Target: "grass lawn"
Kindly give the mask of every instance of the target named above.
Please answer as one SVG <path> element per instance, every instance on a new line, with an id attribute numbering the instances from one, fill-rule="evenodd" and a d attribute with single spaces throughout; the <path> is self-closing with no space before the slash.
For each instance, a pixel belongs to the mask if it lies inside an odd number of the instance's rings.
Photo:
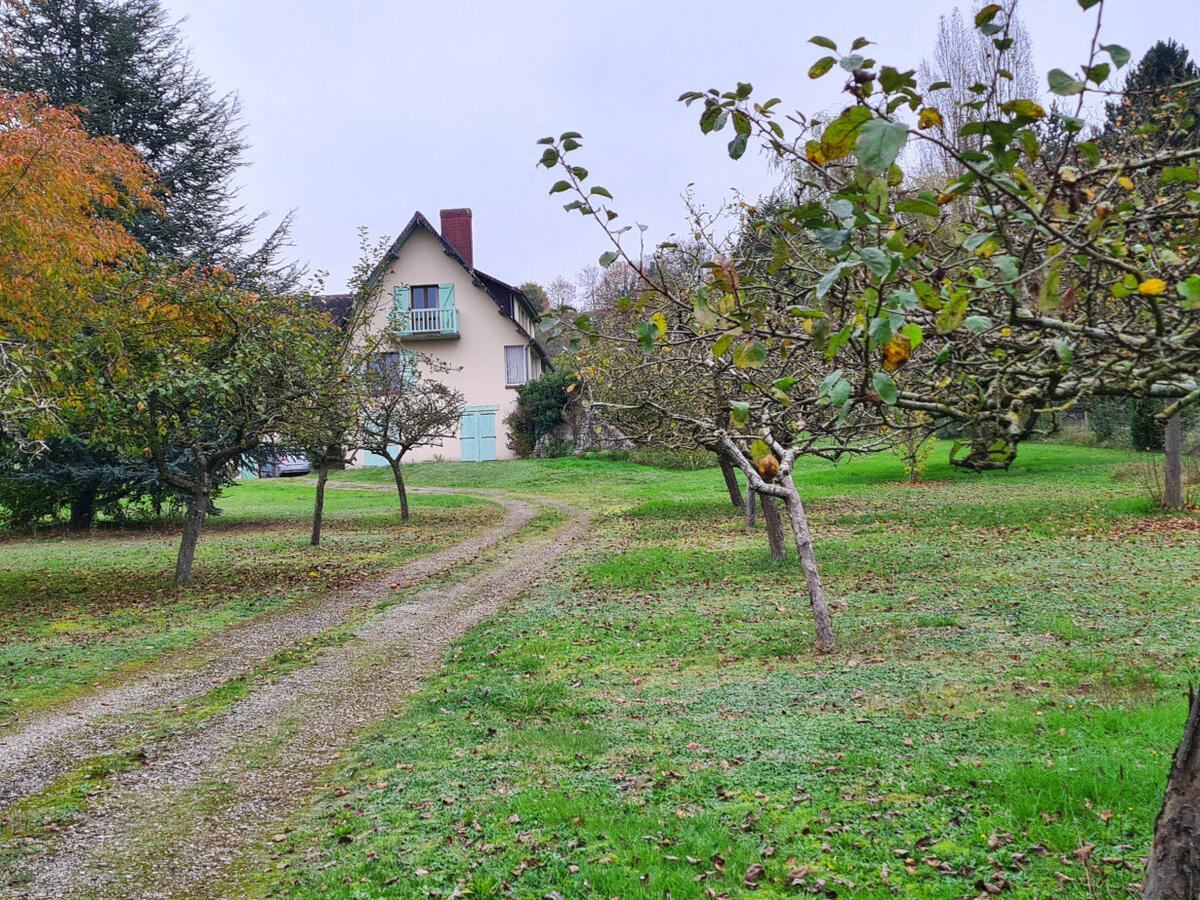
<path id="1" fill-rule="evenodd" d="M 271 845 L 270 871 L 242 887 L 252 896 L 409 897 L 711 897 L 819 895 L 849 897 L 1119 897 L 1139 878 L 1168 763 L 1186 713 L 1180 686 L 1200 669 L 1200 521 L 1149 514 L 1136 486 L 1112 478 L 1125 453 L 1028 445 L 1012 472 L 978 476 L 932 465 L 925 486 L 902 486 L 900 463 L 883 457 L 842 465 L 808 464 L 800 474 L 841 644 L 833 656 L 815 657 L 802 578 L 794 559 L 772 562 L 762 534 L 746 536 L 724 500 L 719 472 L 665 472 L 624 464 L 572 460 L 409 466 L 412 484 L 481 487 L 555 495 L 602 509 L 594 543 L 529 596 L 467 635 L 410 705 L 344 755 L 323 800 L 297 817 L 286 841 Z M 348 478 L 385 481 L 387 472 L 365 471 Z"/>
<path id="2" fill-rule="evenodd" d="M 413 520 L 402 524 L 395 494 L 377 490 L 328 490 L 323 546 L 314 550 L 307 542 L 314 488 L 293 480 L 243 481 L 217 500 L 223 514 L 210 519 L 198 547 L 194 583 L 188 589 L 172 590 L 169 580 L 178 544 L 178 530 L 101 532 L 85 537 L 0 538 L 0 729 L 21 712 L 70 697 L 85 686 L 118 670 L 132 667 L 166 650 L 183 647 L 231 624 L 302 599 L 316 600 L 324 593 L 443 547 L 500 518 L 497 505 L 466 497 L 426 495 L 413 496 Z"/>

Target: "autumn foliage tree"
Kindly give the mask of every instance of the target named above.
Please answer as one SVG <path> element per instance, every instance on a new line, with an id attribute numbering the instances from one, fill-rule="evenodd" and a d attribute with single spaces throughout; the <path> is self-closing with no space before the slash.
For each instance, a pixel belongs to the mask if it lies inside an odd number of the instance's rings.
<path id="1" fill-rule="evenodd" d="M 143 251 L 123 225 L 137 210 L 156 208 L 154 176 L 135 152 L 111 139 L 90 137 L 74 113 L 47 106 L 38 95 L 0 92 L 0 421 L 9 435 L 22 443 L 44 437 L 54 430 L 55 409 L 78 404 L 78 387 L 74 382 L 73 358 L 63 350 L 74 334 L 96 326 L 119 310 L 93 301 L 119 270 L 135 265 Z"/>

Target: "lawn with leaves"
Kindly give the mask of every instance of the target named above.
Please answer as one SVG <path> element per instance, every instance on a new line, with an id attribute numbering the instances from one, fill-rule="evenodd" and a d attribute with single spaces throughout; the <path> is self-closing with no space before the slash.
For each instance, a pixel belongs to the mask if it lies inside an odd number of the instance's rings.
<path id="1" fill-rule="evenodd" d="M 418 495 L 413 498 L 414 518 L 403 524 L 394 493 L 377 490 L 329 490 L 324 541 L 320 549 L 307 546 L 314 488 L 299 481 L 272 480 L 239 483 L 220 498 L 221 516 L 210 519 L 198 548 L 194 585 L 174 590 L 169 581 L 178 544 L 177 529 L 105 531 L 82 537 L 0 538 L 0 727 L 30 709 L 67 698 L 89 684 L 169 650 L 184 647 L 232 624 L 300 600 L 317 601 L 322 595 L 451 544 L 499 520 L 500 510 L 494 504 L 463 496 Z"/>
<path id="2" fill-rule="evenodd" d="M 1112 480 L 1125 454 L 1034 445 L 1025 449 L 1014 471 L 978 477 L 932 465 L 927 485 L 902 486 L 900 464 L 884 456 L 835 468 L 813 462 L 800 473 L 841 643 L 833 656 L 815 656 L 801 573 L 794 559 L 771 561 L 761 532 L 747 536 L 723 497 L 719 471 L 666 472 L 623 464 L 580 460 L 410 467 L 412 483 L 474 486 L 562 496 L 603 509 L 594 540 L 529 596 L 467 635 L 409 706 L 342 758 L 322 802 L 299 817 L 244 890 L 252 896 L 409 897 L 695 897 L 714 896 L 967 897 L 1122 896 L 1139 875 L 1170 757 L 1186 715 L 1181 686 L 1200 669 L 1200 521 L 1152 515 L 1132 484 Z"/>

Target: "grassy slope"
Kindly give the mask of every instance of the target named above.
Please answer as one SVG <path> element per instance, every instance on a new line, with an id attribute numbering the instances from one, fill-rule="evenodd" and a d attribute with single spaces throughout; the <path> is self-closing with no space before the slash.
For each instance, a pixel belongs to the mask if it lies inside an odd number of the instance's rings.
<path id="1" fill-rule="evenodd" d="M 174 530 L 111 532 L 85 538 L 9 539 L 0 546 L 0 723 L 23 710 L 62 699 L 113 670 L 137 664 L 165 650 L 184 646 L 233 623 L 306 597 L 310 599 L 461 539 L 484 523 L 498 520 L 499 508 L 463 497 L 423 496 L 414 498 L 414 518 L 407 526 L 400 521 L 395 495 L 384 491 L 329 490 L 324 544 L 316 550 L 306 545 L 313 489 L 297 481 L 277 480 L 239 484 L 218 501 L 224 513 L 210 521 L 198 548 L 194 586 L 176 592 L 169 584 L 178 538 Z"/>
<path id="2" fill-rule="evenodd" d="M 1184 714 L 1178 686 L 1196 669 L 1200 548 L 1194 521 L 1148 516 L 1134 489 L 1110 478 L 1123 453 L 1029 446 L 1014 472 L 973 477 L 933 466 L 934 484 L 913 488 L 891 483 L 902 474 L 896 461 L 879 457 L 838 468 L 809 465 L 802 476 L 841 644 L 834 657 L 813 657 L 799 569 L 769 560 L 760 535 L 744 536 L 721 499 L 719 472 L 667 473 L 620 464 L 564 461 L 410 467 L 412 483 L 490 487 L 557 494 L 613 511 L 597 524 L 598 546 L 526 600 L 468 635 L 407 711 L 368 737 L 337 774 L 336 787 L 276 850 L 286 868 L 249 887 L 250 893 L 357 898 L 447 896 L 460 884 L 477 896 L 541 897 L 555 888 L 568 897 L 750 895 L 742 880 L 756 863 L 766 868 L 756 896 L 795 896 L 789 880 L 855 897 L 965 897 L 998 885 L 1006 896 L 1117 896 L 1138 877 L 1169 756 Z"/>

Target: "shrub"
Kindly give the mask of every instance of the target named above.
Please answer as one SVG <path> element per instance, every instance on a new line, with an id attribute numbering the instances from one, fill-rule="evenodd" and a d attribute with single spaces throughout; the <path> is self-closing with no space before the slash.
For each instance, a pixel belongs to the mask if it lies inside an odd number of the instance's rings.
<path id="1" fill-rule="evenodd" d="M 538 440 L 545 435 L 550 434 L 566 421 L 564 413 L 575 398 L 568 389 L 578 383 L 574 373 L 560 370 L 542 375 L 517 389 L 517 408 L 504 419 L 508 430 L 507 446 L 518 456 L 524 458 L 532 455 Z"/>
<path id="2" fill-rule="evenodd" d="M 1088 404 L 1088 419 L 1097 443 L 1101 445 L 1124 445 L 1126 436 L 1130 433 L 1131 412 L 1129 400 L 1122 398 L 1092 398 Z"/>
<path id="3" fill-rule="evenodd" d="M 1131 405 L 1130 437 L 1133 450 L 1162 452 L 1164 444 L 1164 425 L 1153 417 L 1163 409 L 1162 401 L 1148 398 L 1133 401 Z"/>

